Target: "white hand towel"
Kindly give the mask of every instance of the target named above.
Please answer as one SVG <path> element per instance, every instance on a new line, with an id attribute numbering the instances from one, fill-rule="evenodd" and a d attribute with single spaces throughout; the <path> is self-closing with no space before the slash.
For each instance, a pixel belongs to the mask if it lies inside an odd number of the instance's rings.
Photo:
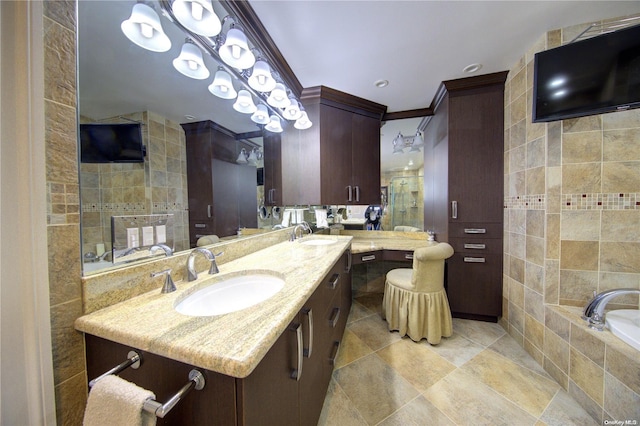
<path id="1" fill-rule="evenodd" d="M 152 426 L 156 424 L 156 416 L 143 410 L 144 401 L 150 398 L 155 399 L 154 393 L 144 389 L 115 375 L 110 375 L 104 377 L 94 384 L 89 394 L 83 422 L 83 426 L 110 426 L 114 425 L 129 426 Z"/>
<path id="2" fill-rule="evenodd" d="M 328 228 L 327 214 L 327 210 L 325 209 L 316 209 L 315 212 L 316 220 L 316 224 L 317 228 Z"/>
<path id="3" fill-rule="evenodd" d="M 284 227 L 289 227 L 291 218 L 291 210 L 285 210 L 283 214 L 283 219 L 281 225 Z"/>

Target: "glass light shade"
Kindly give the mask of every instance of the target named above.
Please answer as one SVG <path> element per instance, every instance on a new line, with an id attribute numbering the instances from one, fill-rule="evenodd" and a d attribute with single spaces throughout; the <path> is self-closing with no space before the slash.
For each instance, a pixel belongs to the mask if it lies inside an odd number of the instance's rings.
<path id="1" fill-rule="evenodd" d="M 183 46 L 180 54 L 177 58 L 173 60 L 173 65 L 179 72 L 188 77 L 199 80 L 208 78 L 210 74 L 204 63 L 200 49 L 194 44 L 187 41 Z"/>
<path id="2" fill-rule="evenodd" d="M 255 57 L 249 48 L 246 37 L 240 29 L 232 28 L 227 32 L 225 42 L 220 48 L 218 53 L 223 61 L 230 66 L 242 70 L 250 68 L 255 64 Z"/>
<path id="3" fill-rule="evenodd" d="M 255 149 L 251 151 L 247 160 L 249 164 L 253 166 L 257 166 L 258 159 L 257 154 Z"/>
<path id="4" fill-rule="evenodd" d="M 269 113 L 266 106 L 263 104 L 259 104 L 256 110 L 251 117 L 252 121 L 258 124 L 268 124 L 270 121 Z"/>
<path id="5" fill-rule="evenodd" d="M 133 6 L 130 18 L 121 23 L 121 29 L 128 39 L 137 45 L 148 50 L 156 52 L 167 52 L 171 47 L 171 41 L 164 32 L 161 25 L 159 16 L 152 7 L 142 3 L 138 3 Z"/>
<path id="6" fill-rule="evenodd" d="M 208 86 L 208 90 L 214 95 L 219 97 L 223 99 L 234 99 L 237 97 L 237 93 L 234 88 L 232 82 L 230 75 L 226 71 L 219 69 L 216 73 L 213 82 Z"/>
<path id="7" fill-rule="evenodd" d="M 198 34 L 205 36 L 215 36 L 220 33 L 222 27 L 219 19 L 214 11 L 210 0 L 175 0 L 171 6 L 173 13 L 179 22 L 188 29 Z"/>
<path id="8" fill-rule="evenodd" d="M 249 114 L 256 112 L 257 108 L 254 103 L 251 94 L 246 90 L 240 90 L 237 97 L 236 101 L 233 106 L 234 110 L 242 113 Z"/>
<path id="9" fill-rule="evenodd" d="M 290 101 L 287 95 L 285 86 L 281 83 L 277 83 L 275 87 L 271 92 L 267 100 L 268 104 L 274 107 L 281 108 L 285 108 L 290 105 Z"/>
<path id="10" fill-rule="evenodd" d="M 283 113 L 284 118 L 288 119 L 289 120 L 297 120 L 301 115 L 301 110 L 298 102 L 295 98 L 291 97 L 289 98 L 290 102 L 290 105 L 286 107 Z"/>
<path id="11" fill-rule="evenodd" d="M 236 162 L 240 164 L 247 164 L 247 156 L 246 151 L 243 147 L 240 152 Z"/>
<path id="12" fill-rule="evenodd" d="M 264 61 L 258 60 L 253 67 L 253 70 L 251 75 L 248 79 L 249 86 L 255 90 L 264 93 L 272 91 L 276 85 L 276 80 L 272 77 L 270 68 L 268 64 Z"/>
<path id="13" fill-rule="evenodd" d="M 307 111 L 301 111 L 301 114 L 294 124 L 295 129 L 304 130 L 309 128 L 312 126 L 312 122 L 310 121 L 306 112 Z"/>
<path id="14" fill-rule="evenodd" d="M 417 146 L 412 143 L 409 152 L 419 152 L 421 151 L 421 147 L 419 146 Z"/>
<path id="15" fill-rule="evenodd" d="M 424 146 L 424 140 L 422 134 L 418 131 L 417 131 L 413 141 L 413 146 L 421 147 Z"/>
<path id="16" fill-rule="evenodd" d="M 280 119 L 279 117 L 275 115 L 271 115 L 270 117 L 270 121 L 265 127 L 265 129 L 271 132 L 278 133 L 284 132 L 283 131 L 283 129 L 281 125 Z"/>
<path id="17" fill-rule="evenodd" d="M 393 145 L 394 149 L 393 150 L 393 154 L 399 154 L 403 153 L 404 143 L 404 138 L 400 131 L 393 141 Z"/>

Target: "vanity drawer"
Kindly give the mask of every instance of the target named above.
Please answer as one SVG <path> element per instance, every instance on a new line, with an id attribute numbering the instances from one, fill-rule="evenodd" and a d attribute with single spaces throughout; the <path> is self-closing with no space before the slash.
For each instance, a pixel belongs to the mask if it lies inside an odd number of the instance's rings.
<path id="1" fill-rule="evenodd" d="M 388 261 L 399 261 L 412 262 L 413 260 L 414 250 L 384 250 L 383 255 L 383 260 Z"/>
<path id="2" fill-rule="evenodd" d="M 449 223 L 449 238 L 502 238 L 503 234 L 503 226 L 499 223 Z"/>
<path id="3" fill-rule="evenodd" d="M 503 243 L 502 239 L 498 238 L 451 238 L 449 243 L 453 248 L 455 253 L 463 253 L 471 255 L 475 253 L 480 254 L 484 253 L 487 254 L 498 254 L 502 253 Z"/>
<path id="4" fill-rule="evenodd" d="M 352 264 L 354 265 L 382 260 L 383 260 L 383 251 L 379 250 L 375 251 L 371 251 L 359 253 L 352 253 Z"/>

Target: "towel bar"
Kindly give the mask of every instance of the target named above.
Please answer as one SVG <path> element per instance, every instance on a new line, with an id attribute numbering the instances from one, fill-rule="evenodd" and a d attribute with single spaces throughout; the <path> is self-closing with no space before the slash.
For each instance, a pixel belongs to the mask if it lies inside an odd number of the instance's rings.
<path id="1" fill-rule="evenodd" d="M 177 393 L 170 398 L 166 403 L 162 404 L 152 399 L 148 399 L 144 402 L 143 407 L 144 411 L 150 412 L 156 416 L 162 418 L 190 391 L 195 388 L 197 390 L 202 390 L 205 385 L 205 376 L 199 371 L 194 369 L 189 372 L 189 382 L 182 387 Z M 139 368 L 141 361 L 140 355 L 134 351 L 130 351 L 127 356 L 127 360 L 96 378 L 89 382 L 89 387 L 93 387 L 97 382 L 106 376 L 119 373 L 129 367 L 135 369 Z"/>
<path id="2" fill-rule="evenodd" d="M 143 409 L 148 412 L 155 414 L 158 417 L 163 418 L 191 389 L 202 390 L 205 385 L 205 380 L 204 375 L 199 371 L 194 369 L 189 372 L 189 383 L 185 384 L 176 394 L 169 399 L 166 403 L 162 404 L 152 399 L 146 400 L 143 405 Z"/>
<path id="3" fill-rule="evenodd" d="M 96 382 L 105 377 L 112 374 L 117 374 L 129 367 L 136 369 L 140 367 L 141 359 L 140 355 L 134 351 L 130 351 L 127 356 L 127 360 L 94 379 L 89 382 L 89 387 L 93 387 Z"/>

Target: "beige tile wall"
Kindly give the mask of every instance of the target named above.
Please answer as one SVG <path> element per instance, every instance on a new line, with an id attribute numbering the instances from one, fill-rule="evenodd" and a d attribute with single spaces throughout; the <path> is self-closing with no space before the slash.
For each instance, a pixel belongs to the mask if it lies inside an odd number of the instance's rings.
<path id="1" fill-rule="evenodd" d="M 548 32 L 515 64 L 509 75 L 505 95 L 505 237 L 503 289 L 504 316 L 500 322 L 518 342 L 599 422 L 609 419 L 640 419 L 640 354 L 614 338 L 607 341 L 602 334 L 588 329 L 578 315 L 570 318 L 558 305 L 583 307 L 594 292 L 621 287 L 640 288 L 640 109 L 542 124 L 531 122 L 534 53 L 559 45 L 586 25 Z M 611 307 L 638 308 L 638 296 L 625 296 L 615 300 Z"/>
<path id="2" fill-rule="evenodd" d="M 123 115 L 110 120 L 101 120 L 101 122 L 125 122 L 132 120 L 143 123 L 143 140 L 148 149 L 145 163 L 92 164 L 82 163 L 80 169 L 81 173 L 82 221 L 83 253 L 96 252 L 96 244 L 103 243 L 109 251 L 111 240 L 111 216 L 139 214 L 163 214 L 168 213 L 174 215 L 174 247 L 176 252 L 189 248 L 188 223 L 188 201 L 187 188 L 185 134 L 179 124 L 149 110 L 136 113 Z M 93 121 L 83 116 L 82 121 Z"/>

